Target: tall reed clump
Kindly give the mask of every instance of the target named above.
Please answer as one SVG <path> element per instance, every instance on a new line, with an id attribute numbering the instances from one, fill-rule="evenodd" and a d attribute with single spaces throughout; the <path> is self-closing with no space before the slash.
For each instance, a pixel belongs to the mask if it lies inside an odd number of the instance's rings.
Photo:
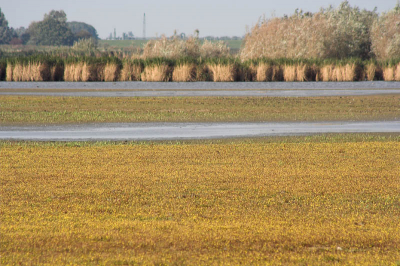
<path id="1" fill-rule="evenodd" d="M 104 73 L 102 79 L 99 78 L 99 80 L 103 80 L 107 82 L 109 82 L 118 81 L 120 78 L 120 74 L 122 66 L 122 62 L 116 57 L 110 57 L 105 59 L 102 63 L 98 64 L 98 73 Z"/>
<path id="2" fill-rule="evenodd" d="M 229 82 L 238 81 L 239 79 L 239 71 L 238 64 L 237 60 L 230 58 L 221 58 L 219 59 L 209 59 L 207 62 L 207 66 L 210 71 L 211 76 L 213 81 L 216 82 Z"/>
<path id="3" fill-rule="evenodd" d="M 380 64 L 382 68 L 382 70 L 383 80 L 388 81 L 400 81 L 400 60 L 396 60 L 392 59 L 392 60 L 381 61 Z"/>
<path id="4" fill-rule="evenodd" d="M 122 66 L 121 60 L 116 57 L 100 56 L 102 57 L 90 57 L 85 56 L 81 57 L 69 57 L 65 60 L 64 81 L 77 82 L 102 81 L 116 81 L 120 79 L 120 73 Z"/>
<path id="5" fill-rule="evenodd" d="M 377 63 L 375 60 L 370 60 L 366 62 L 365 61 L 364 68 L 366 79 L 366 80 L 371 81 L 378 80 L 382 80 L 383 78 L 382 68 Z"/>
<path id="6" fill-rule="evenodd" d="M 65 60 L 64 80 L 71 82 L 77 82 L 98 81 L 98 74 L 97 76 L 98 69 L 97 60 L 93 58 L 89 57 L 70 57 Z"/>
<path id="7" fill-rule="evenodd" d="M 245 37 L 244 45 L 240 53 L 240 59 L 245 60 L 268 57 L 273 59 L 282 58 L 298 59 L 303 58 L 309 59 L 314 58 L 324 59 L 329 58 L 336 58 L 355 57 L 368 58 L 370 55 L 370 39 L 369 32 L 373 22 L 377 15 L 375 11 L 371 11 L 361 10 L 356 7 L 351 7 L 346 0 L 337 8 L 321 9 L 320 12 L 313 14 L 309 12 L 305 13 L 298 10 L 291 16 L 285 16 L 281 18 L 264 19 L 258 22 Z"/>
<path id="8" fill-rule="evenodd" d="M 9 58 L 7 61 L 6 76 L 6 81 L 50 81 L 52 76 L 51 75 L 51 69 L 55 64 L 56 60 L 51 57 L 39 54 L 38 55 L 28 56 L 27 57 L 21 56 L 13 58 Z"/>
<path id="9" fill-rule="evenodd" d="M 358 59 L 348 59 L 346 60 L 326 60 L 321 64 L 320 69 L 316 79 L 318 81 L 326 81 L 324 82 L 333 81 L 343 82 L 348 81 L 363 81 L 366 74 L 364 70 L 364 66 L 362 61 Z"/>
<path id="10" fill-rule="evenodd" d="M 396 6 L 393 10 L 386 13 L 383 13 L 374 23 L 371 30 L 371 35 L 372 51 L 376 56 L 377 59 L 382 60 L 388 60 L 394 58 L 400 58 L 400 5 L 398 2 Z"/>
<path id="11" fill-rule="evenodd" d="M 141 75 L 143 71 L 144 67 L 144 63 L 143 60 L 139 59 L 124 59 L 122 65 L 123 65 L 121 71 L 120 76 L 120 80 L 123 81 L 140 81 L 141 79 Z"/>
<path id="12" fill-rule="evenodd" d="M 197 75 L 197 66 L 198 64 L 194 58 L 184 58 L 177 60 L 174 65 L 174 68 L 172 74 L 172 81 L 177 82 L 189 82 L 196 81 Z"/>
<path id="13" fill-rule="evenodd" d="M 141 80 L 143 81 L 154 82 L 166 82 L 171 80 L 172 76 L 173 65 L 173 61 L 169 59 L 163 58 L 149 58 L 151 59 L 146 59 L 144 62 L 144 70 L 141 76 Z"/>

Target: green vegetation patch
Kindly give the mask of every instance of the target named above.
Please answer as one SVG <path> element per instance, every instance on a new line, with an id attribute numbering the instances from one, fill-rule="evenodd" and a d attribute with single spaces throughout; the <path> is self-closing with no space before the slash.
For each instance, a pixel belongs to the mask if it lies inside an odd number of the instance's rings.
<path id="1" fill-rule="evenodd" d="M 297 98 L 271 97 L 144 97 L 101 98 L 97 97 L 72 97 L 0 96 L 0 125 L 37 124 L 89 123 L 104 122 L 228 122 L 289 121 L 334 121 L 381 120 L 395 120 L 400 118 L 400 95 L 395 95 L 373 96 L 319 97 L 301 97 Z"/>

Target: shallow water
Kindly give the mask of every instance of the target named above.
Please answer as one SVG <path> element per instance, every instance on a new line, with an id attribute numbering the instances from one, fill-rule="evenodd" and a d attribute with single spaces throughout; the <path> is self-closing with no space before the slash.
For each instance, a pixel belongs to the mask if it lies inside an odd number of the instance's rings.
<path id="1" fill-rule="evenodd" d="M 400 82 L 368 81 L 363 82 L 0 82 L 0 88 L 26 88 L 61 89 L 144 89 L 157 90 L 161 89 L 180 90 L 230 89 L 238 89 L 242 90 L 255 89 L 323 89 L 400 89 Z"/>
<path id="2" fill-rule="evenodd" d="M 5 140 L 61 141 L 87 141 L 110 140 L 165 140 L 188 139 L 212 139 L 223 138 L 246 137 L 278 136 L 287 135 L 305 135 L 327 133 L 400 133 L 400 121 L 385 121 L 383 122 L 331 122 L 297 123 L 129 123 L 81 125 L 29 127 L 0 127 L 0 139 Z"/>
<path id="3" fill-rule="evenodd" d="M 388 82 L 378 81 L 376 82 L 180 82 L 74 82 L 0 82 L 0 95 L 23 95 L 42 96 L 109 97 L 145 97 L 188 96 L 263 96 L 286 97 L 304 97 L 327 96 L 347 96 L 387 94 L 400 94 L 400 82 Z"/>

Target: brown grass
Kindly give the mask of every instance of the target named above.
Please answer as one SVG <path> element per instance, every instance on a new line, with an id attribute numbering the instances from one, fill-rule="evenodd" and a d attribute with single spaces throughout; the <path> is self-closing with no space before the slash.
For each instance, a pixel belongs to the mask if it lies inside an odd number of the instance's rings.
<path id="1" fill-rule="evenodd" d="M 284 65 L 283 68 L 284 81 L 289 82 L 293 82 L 297 80 L 296 70 L 296 66 L 294 65 Z"/>
<path id="2" fill-rule="evenodd" d="M 225 64 L 227 65 L 219 64 L 209 64 L 208 67 L 210 69 L 213 79 L 214 82 L 232 82 L 237 80 L 238 73 L 238 69 L 236 65 L 234 64 Z"/>
<path id="3" fill-rule="evenodd" d="M 269 65 L 271 64 L 263 63 L 261 63 L 257 66 L 256 71 L 256 81 L 262 82 L 267 81 L 272 81 L 273 70 L 273 66 Z"/>
<path id="4" fill-rule="evenodd" d="M 140 65 L 129 63 L 131 62 L 124 62 L 123 67 L 120 73 L 120 80 L 123 81 L 140 81 L 141 77 L 141 72 L 142 74 L 143 69 Z"/>
<path id="5" fill-rule="evenodd" d="M 97 79 L 97 71 L 98 71 L 96 66 L 95 65 L 91 65 L 86 63 L 84 63 L 82 69 L 82 74 L 81 81 L 85 82 L 90 81 L 96 81 Z"/>
<path id="6" fill-rule="evenodd" d="M 64 81 L 70 82 L 74 81 L 74 65 L 72 64 L 67 64 L 66 66 L 65 64 L 64 71 Z"/>
<path id="7" fill-rule="evenodd" d="M 118 65 L 113 63 L 107 63 L 104 68 L 104 80 L 110 82 L 116 81 L 119 80 L 120 69 Z"/>
<path id="8" fill-rule="evenodd" d="M 182 64 L 177 66 L 176 66 L 173 71 L 172 77 L 172 81 L 179 82 L 189 82 L 196 81 L 196 75 L 197 77 L 196 69 L 196 65 L 194 64 Z"/>
<path id="9" fill-rule="evenodd" d="M 306 81 L 310 81 L 315 80 L 315 77 L 312 76 L 312 70 L 310 66 L 306 64 L 300 64 L 296 66 L 296 80 L 301 82 Z"/>
<path id="10" fill-rule="evenodd" d="M 354 64 L 346 64 L 346 66 L 344 66 L 344 71 L 345 75 L 344 77 L 344 81 L 361 81 L 365 80 L 365 74 L 362 68 L 356 64 L 352 63 Z"/>
<path id="11" fill-rule="evenodd" d="M 396 81 L 400 81 L 400 63 L 398 63 L 396 67 L 395 75 L 395 79 Z"/>
<path id="12" fill-rule="evenodd" d="M 393 67 L 387 66 L 389 67 L 384 67 L 383 70 L 383 77 L 385 81 L 394 81 L 395 79 L 395 67 Z"/>
<path id="13" fill-rule="evenodd" d="M 326 82 L 331 81 L 332 81 L 336 80 L 336 76 L 335 67 L 334 65 L 326 65 L 321 67 L 321 75 L 322 81 Z"/>
<path id="14" fill-rule="evenodd" d="M 71 66 L 73 73 L 73 80 L 71 81 L 75 81 L 77 82 L 82 81 L 83 74 L 83 70 L 84 66 L 83 63 L 72 64 Z"/>
<path id="15" fill-rule="evenodd" d="M 370 64 L 368 64 L 365 69 L 366 77 L 368 81 L 372 81 L 376 80 L 377 68 L 376 64 L 372 63 Z"/>
<path id="16" fill-rule="evenodd" d="M 141 78 L 142 81 L 155 82 L 163 82 L 170 81 L 171 77 L 171 68 L 167 65 L 153 65 L 151 66 L 147 66 L 144 68 L 144 72 L 142 73 Z"/>

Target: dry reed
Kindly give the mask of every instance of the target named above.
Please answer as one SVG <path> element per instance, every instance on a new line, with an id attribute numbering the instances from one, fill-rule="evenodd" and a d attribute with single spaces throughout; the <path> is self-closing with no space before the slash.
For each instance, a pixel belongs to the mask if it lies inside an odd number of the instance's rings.
<path id="1" fill-rule="evenodd" d="M 264 63 L 260 63 L 257 67 L 256 72 L 256 81 L 262 82 L 267 81 L 272 81 L 273 71 L 273 66 L 269 65 L 271 64 Z"/>
<path id="2" fill-rule="evenodd" d="M 321 80 L 325 82 L 332 81 L 336 80 L 335 70 L 335 66 L 332 64 L 328 65 L 326 65 L 321 67 L 321 75 L 322 79 Z"/>
<path id="3" fill-rule="evenodd" d="M 182 64 L 175 67 L 173 71 L 172 77 L 172 81 L 179 82 L 191 82 L 196 80 L 197 73 L 196 72 L 196 65 L 194 64 L 189 63 L 187 64 Z"/>
<path id="4" fill-rule="evenodd" d="M 143 68 L 141 65 L 137 64 L 133 64 L 128 62 L 124 62 L 123 67 L 121 70 L 120 75 L 120 80 L 123 81 L 140 81 L 141 78 L 141 74 L 143 70 Z"/>
<path id="5" fill-rule="evenodd" d="M 372 63 L 371 63 L 367 65 L 365 69 L 365 72 L 367 80 L 370 81 L 376 80 L 377 67 L 376 64 Z"/>
<path id="6" fill-rule="evenodd" d="M 400 81 L 400 63 L 398 63 L 396 67 L 395 74 L 394 73 L 395 79 L 396 81 Z"/>
<path id="7" fill-rule="evenodd" d="M 120 71 L 120 67 L 117 64 L 113 63 L 107 63 L 104 68 L 104 80 L 110 82 L 117 81 L 119 78 Z"/>
<path id="8" fill-rule="evenodd" d="M 171 77 L 171 69 L 168 65 L 162 64 L 158 65 L 154 65 L 144 67 L 144 72 L 142 73 L 141 78 L 142 81 L 155 82 L 165 82 L 170 81 Z"/>
<path id="9" fill-rule="evenodd" d="M 74 81 L 74 64 L 67 64 L 66 66 L 65 64 L 64 71 L 64 81 L 70 82 Z"/>
<path id="10" fill-rule="evenodd" d="M 238 72 L 237 66 L 236 65 L 232 63 L 227 63 L 229 64 L 209 64 L 208 67 L 210 69 L 212 76 L 213 81 L 216 82 L 232 82 L 237 80 Z"/>
<path id="11" fill-rule="evenodd" d="M 383 79 L 386 81 L 394 81 L 395 79 L 395 67 L 389 66 L 384 68 L 383 69 Z"/>
<path id="12" fill-rule="evenodd" d="M 271 81 L 281 81 L 285 80 L 283 78 L 283 71 L 282 67 L 278 65 L 274 65 L 272 68 L 272 76 Z"/>
<path id="13" fill-rule="evenodd" d="M 89 63 L 84 63 L 82 68 L 81 81 L 85 82 L 92 81 L 97 81 L 97 68 L 95 65 L 87 64 Z"/>
<path id="14" fill-rule="evenodd" d="M 289 82 L 293 82 L 297 80 L 296 67 L 295 65 L 284 65 L 283 67 L 283 71 L 284 81 Z"/>

